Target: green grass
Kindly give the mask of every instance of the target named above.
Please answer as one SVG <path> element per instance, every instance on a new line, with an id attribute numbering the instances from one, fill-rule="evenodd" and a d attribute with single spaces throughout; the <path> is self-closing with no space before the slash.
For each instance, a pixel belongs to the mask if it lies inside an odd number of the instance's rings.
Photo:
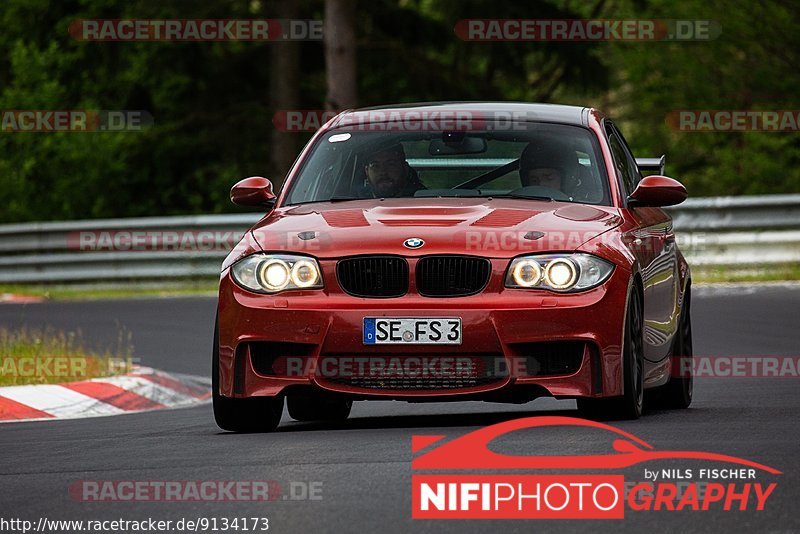
<path id="1" fill-rule="evenodd" d="M 691 266 L 692 280 L 696 283 L 733 283 L 787 281 L 793 281 L 800 280 L 800 265 L 795 263 L 786 264 L 769 264 L 746 266 Z"/>
<path id="2" fill-rule="evenodd" d="M 0 284 L 0 295 L 8 294 L 38 297 L 48 300 L 89 300 L 146 297 L 203 296 L 213 296 L 217 294 L 218 280 L 192 280 L 190 281 L 157 283 L 127 282 L 112 284 L 33 285 L 6 285 Z"/>
<path id="3" fill-rule="evenodd" d="M 129 372 L 132 367 L 132 348 L 130 332 L 120 330 L 117 341 L 113 346 L 102 349 L 89 348 L 84 341 L 80 331 L 62 331 L 50 327 L 38 328 L 29 328 L 25 327 L 14 329 L 0 327 L 0 386 L 61 383 L 114 375 Z"/>

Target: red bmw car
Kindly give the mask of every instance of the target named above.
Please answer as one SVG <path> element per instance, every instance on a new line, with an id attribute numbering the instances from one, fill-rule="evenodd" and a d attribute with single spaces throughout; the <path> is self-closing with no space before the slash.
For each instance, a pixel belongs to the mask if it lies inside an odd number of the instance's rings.
<path id="1" fill-rule="evenodd" d="M 252 227 L 222 264 L 213 362 L 213 404 L 217 425 L 232 431 L 270 431 L 278 427 L 285 399 L 290 417 L 301 421 L 346 419 L 354 400 L 450 401 L 473 400 L 520 403 L 544 396 L 577 399 L 579 408 L 589 417 L 638 418 L 646 399 L 665 407 L 686 408 L 692 399 L 690 296 L 690 271 L 674 240 L 671 218 L 661 207 L 680 203 L 688 196 L 683 185 L 663 175 L 663 158 L 636 161 L 617 125 L 597 110 L 579 107 L 520 103 L 438 103 L 355 110 L 340 113 L 315 134 L 293 166 L 277 196 L 266 178 L 254 177 L 239 181 L 230 192 L 233 203 L 265 208 L 266 215 Z"/>

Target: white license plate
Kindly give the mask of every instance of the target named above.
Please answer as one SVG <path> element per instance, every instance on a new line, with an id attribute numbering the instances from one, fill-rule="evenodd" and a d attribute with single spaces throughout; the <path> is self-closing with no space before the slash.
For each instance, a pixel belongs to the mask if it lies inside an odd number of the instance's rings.
<path id="1" fill-rule="evenodd" d="M 363 344 L 461 344 L 462 336 L 461 318 L 402 318 L 380 317 L 365 317 L 363 323 Z"/>

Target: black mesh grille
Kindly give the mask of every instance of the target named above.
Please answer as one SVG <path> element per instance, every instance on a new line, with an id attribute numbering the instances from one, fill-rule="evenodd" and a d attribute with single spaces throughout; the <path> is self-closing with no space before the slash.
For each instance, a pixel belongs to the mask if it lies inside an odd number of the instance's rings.
<path id="1" fill-rule="evenodd" d="M 309 361 L 316 345 L 309 344 L 288 342 L 254 341 L 239 344 L 240 350 L 249 349 L 251 363 L 257 374 L 267 376 L 289 376 L 298 377 L 305 376 L 309 367 Z"/>
<path id="2" fill-rule="evenodd" d="M 501 382 L 508 377 L 508 367 L 502 355 L 465 356 L 461 355 L 442 355 L 452 359 L 453 363 L 443 367 L 436 366 L 437 357 L 430 359 L 432 365 L 426 367 L 425 358 L 410 356 L 384 356 L 386 365 L 379 367 L 374 366 L 376 358 L 368 359 L 367 363 L 360 367 L 345 368 L 331 364 L 317 366 L 318 374 L 320 369 L 346 369 L 342 372 L 322 375 L 325 380 L 335 383 L 363 389 L 417 391 L 442 390 L 454 390 L 477 387 Z M 326 355 L 321 359 L 338 358 L 333 355 Z"/>
<path id="3" fill-rule="evenodd" d="M 387 256 L 375 256 L 344 259 L 337 264 L 337 275 L 340 285 L 344 291 L 354 296 L 367 297 L 398 297 L 404 295 L 408 289 L 409 270 L 407 262 L 402 258 Z"/>
<path id="4" fill-rule="evenodd" d="M 563 342 L 549 342 L 525 344 L 520 347 L 526 362 L 528 376 L 542 376 L 572 374 L 578 371 L 583 359 L 585 343 L 577 341 L 565 341 Z"/>
<path id="5" fill-rule="evenodd" d="M 416 269 L 416 280 L 418 292 L 423 296 L 434 297 L 446 297 L 471 295 L 480 292 L 488 283 L 491 272 L 491 264 L 488 259 L 466 256 L 429 256 L 419 260 Z"/>

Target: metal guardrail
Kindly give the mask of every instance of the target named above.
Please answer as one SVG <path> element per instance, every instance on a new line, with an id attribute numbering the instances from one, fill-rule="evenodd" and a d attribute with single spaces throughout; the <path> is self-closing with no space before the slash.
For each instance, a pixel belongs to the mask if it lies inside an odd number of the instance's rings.
<path id="1" fill-rule="evenodd" d="M 786 229 L 800 229 L 800 193 L 789 195 L 767 195 L 759 196 L 691 198 L 677 206 L 666 209 L 672 213 L 675 229 L 683 231 L 728 231 L 733 230 L 748 231 Z"/>
<path id="2" fill-rule="evenodd" d="M 188 278 L 215 278 L 218 274 L 221 261 L 239 238 L 261 215 L 253 214 L 185 216 L 29 223 L 0 225 L 0 283 L 108 282 L 118 280 L 134 280 L 143 281 Z M 770 195 L 766 196 L 697 198 L 670 209 L 679 245 L 692 265 L 749 265 L 772 263 L 800 262 L 800 195 Z M 193 240 L 190 245 L 179 250 L 122 250 L 118 247 L 102 247 L 103 237 L 124 235 L 128 232 L 142 234 L 156 232 Z M 81 236 L 98 238 L 88 249 L 81 241 Z"/>
<path id="3" fill-rule="evenodd" d="M 677 238 L 682 251 L 691 265 L 713 266 L 718 265 L 746 266 L 750 265 L 800 262 L 800 194 L 733 197 L 710 197 L 689 199 L 680 205 L 668 209 L 672 216 Z"/>
<path id="4" fill-rule="evenodd" d="M 258 221 L 261 215 L 254 214 L 183 216 L 46 222 L 0 225 L 0 283 L 32 283 L 89 282 L 123 280 L 158 280 L 184 278 L 212 278 L 218 275 L 220 265 L 227 253 L 251 225 Z M 118 250 L 125 247 L 103 246 L 102 238 L 120 235 L 125 232 L 140 233 L 155 232 L 193 238 L 193 246 L 160 247 L 163 250 Z M 81 242 L 81 235 L 96 236 L 98 246 L 84 247 Z"/>

